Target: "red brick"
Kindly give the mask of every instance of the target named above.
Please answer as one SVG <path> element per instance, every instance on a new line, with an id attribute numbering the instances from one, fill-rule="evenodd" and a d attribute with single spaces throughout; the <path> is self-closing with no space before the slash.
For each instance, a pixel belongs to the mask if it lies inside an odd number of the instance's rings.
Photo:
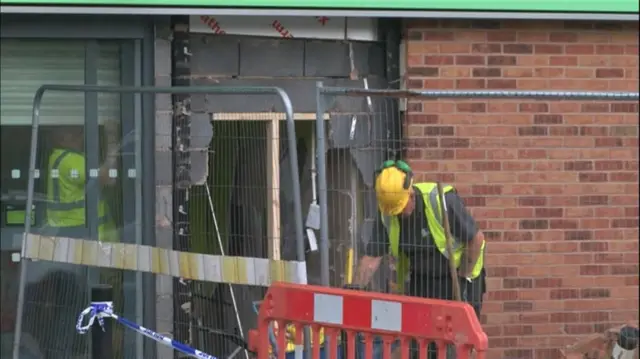
<path id="1" fill-rule="evenodd" d="M 474 68 L 472 72 L 472 76 L 475 77 L 500 77 L 502 74 L 501 69 L 497 68 Z"/>
<path id="2" fill-rule="evenodd" d="M 565 50 L 566 54 L 581 55 L 585 55 L 594 54 L 595 52 L 595 46 L 590 44 L 578 44 L 574 45 L 566 45 Z"/>
<path id="3" fill-rule="evenodd" d="M 548 44 L 536 44 L 538 45 L 534 45 L 534 52 L 537 54 L 561 54 L 564 52 L 564 48 L 562 45 Z"/>
<path id="4" fill-rule="evenodd" d="M 422 33 L 422 39 L 426 41 L 453 41 L 454 39 L 454 33 L 451 31 L 426 31 Z"/>
<path id="5" fill-rule="evenodd" d="M 579 173 L 579 181 L 582 182 L 607 182 L 608 180 L 608 174 L 606 173 L 592 173 L 587 172 L 583 173 Z"/>
<path id="6" fill-rule="evenodd" d="M 549 131 L 549 128 L 545 126 L 528 126 L 524 127 L 519 127 L 518 130 L 518 134 L 521 136 L 544 136 L 548 135 Z"/>
<path id="7" fill-rule="evenodd" d="M 623 78 L 624 76 L 624 70 L 619 68 L 598 68 L 600 69 L 596 69 L 596 77 L 601 78 Z"/>
<path id="8" fill-rule="evenodd" d="M 503 310 L 506 312 L 525 312 L 529 311 L 533 308 L 533 304 L 532 302 L 524 301 L 506 301 L 503 306 Z"/>
<path id="9" fill-rule="evenodd" d="M 638 281 L 638 102 L 515 99 L 463 100 L 440 99 L 436 101 L 413 100 L 408 103 L 405 136 L 423 138 L 415 141 L 408 137 L 409 157 L 426 163 L 417 178 L 453 180 L 490 243 L 487 270 L 490 276 L 483 319 L 493 347 L 489 357 L 545 359 L 559 357 L 559 349 L 571 344 L 574 336 L 605 329 L 608 323 L 638 315 L 629 311 L 629 297 L 636 296 Z M 606 91 L 638 91 L 638 47 L 637 22 L 624 25 L 594 21 L 510 21 L 422 20 L 409 22 L 407 84 L 412 88 L 475 90 L 488 89 Z"/>
<path id="10" fill-rule="evenodd" d="M 578 41 L 578 37 L 577 33 L 571 32 L 552 32 L 549 36 L 549 40 L 552 42 L 571 43 L 576 42 Z"/>
<path id="11" fill-rule="evenodd" d="M 563 217 L 563 208 L 536 208 L 534 213 L 537 218 L 556 218 Z"/>
<path id="12" fill-rule="evenodd" d="M 455 57 L 451 56 L 429 55 L 431 56 L 425 56 L 423 62 L 423 64 L 428 65 L 452 65 L 454 62 L 454 58 Z"/>
<path id="13" fill-rule="evenodd" d="M 482 89 L 486 88 L 486 80 L 484 79 L 457 79 L 455 85 L 455 89 L 465 90 L 478 89 Z"/>
<path id="14" fill-rule="evenodd" d="M 486 57 L 485 56 L 477 55 L 458 55 L 456 56 L 455 57 L 455 61 L 456 65 L 485 65 L 487 61 Z"/>
<path id="15" fill-rule="evenodd" d="M 487 88 L 490 89 L 499 89 L 503 90 L 516 89 L 517 87 L 517 82 L 516 80 L 508 79 L 488 79 L 487 82 Z"/>
<path id="16" fill-rule="evenodd" d="M 479 43 L 477 44 L 473 44 L 471 49 L 473 53 L 485 53 L 483 54 L 492 53 L 500 53 L 501 51 L 501 45 L 499 44 Z"/>
<path id="17" fill-rule="evenodd" d="M 625 47 L 622 45 L 606 44 L 608 45 L 597 45 L 596 48 L 596 52 L 597 54 L 606 55 L 621 55 L 625 53 Z"/>
<path id="18" fill-rule="evenodd" d="M 514 56 L 498 55 L 491 55 L 493 56 L 488 56 L 487 60 L 487 64 L 491 66 L 511 66 L 516 65 L 518 59 Z"/>
<path id="19" fill-rule="evenodd" d="M 591 231 L 578 230 L 576 231 L 565 231 L 564 235 L 564 239 L 567 240 L 589 240 L 593 238 L 593 232 Z"/>
<path id="20" fill-rule="evenodd" d="M 516 33 L 517 32 L 504 30 L 505 31 L 491 31 L 487 32 L 487 41 L 492 42 L 515 42 L 516 40 Z"/>
<path id="21" fill-rule="evenodd" d="M 506 54 L 532 54 L 533 52 L 533 46 L 528 44 L 507 44 L 503 45 L 503 52 Z"/>
<path id="22" fill-rule="evenodd" d="M 549 104 L 547 103 L 534 102 L 532 103 L 523 103 L 519 104 L 519 111 L 522 112 L 526 112 L 539 113 L 548 112 L 549 110 Z"/>

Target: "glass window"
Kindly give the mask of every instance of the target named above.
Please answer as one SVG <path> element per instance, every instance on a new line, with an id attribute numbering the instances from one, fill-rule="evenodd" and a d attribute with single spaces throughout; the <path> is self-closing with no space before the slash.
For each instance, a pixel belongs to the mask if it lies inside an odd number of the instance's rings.
<path id="1" fill-rule="evenodd" d="M 32 123 L 33 95 L 42 84 L 83 84 L 94 80 L 100 85 L 119 85 L 123 77 L 122 67 L 123 49 L 131 43 L 105 40 L 97 43 L 97 60 L 90 50 L 96 48 L 96 41 L 1 39 L 0 74 L 0 228 L 2 232 L 0 252 L 1 356 L 11 356 L 11 340 L 7 338 L 15 321 L 19 268 L 11 259 L 12 254 L 19 252 L 24 225 Z M 123 209 L 123 188 L 133 186 L 122 176 L 123 118 L 132 121 L 132 116 L 122 116 L 121 95 L 101 93 L 97 95 L 97 111 L 92 111 L 83 93 L 46 91 L 41 108 L 37 163 L 38 175 L 35 182 L 34 208 L 32 222 L 35 230 L 52 230 L 59 235 L 83 238 L 87 236 L 85 193 L 99 193 L 98 214 L 109 219 L 109 240 L 121 240 L 122 223 L 135 223 L 135 219 L 126 218 Z M 123 281 L 129 281 L 120 273 L 100 273 L 100 278 L 86 279 L 86 267 L 52 263 L 34 262 L 28 266 L 22 343 L 25 357 L 42 358 L 65 358 L 86 352 L 86 337 L 75 335 L 74 322 L 80 309 L 87 304 L 88 285 L 97 281 L 112 283 L 120 296 L 120 311 L 131 317 L 127 310 L 133 303 L 123 303 Z M 57 201 L 66 204 L 75 200 L 80 203 L 77 211 L 50 206 Z M 90 170 L 95 165 L 95 170 L 106 167 L 105 175 L 93 178 Z M 86 117 L 97 118 L 98 126 L 85 128 Z M 62 155 L 69 156 L 56 168 L 55 163 Z M 53 178 L 62 179 L 54 192 Z M 42 326 L 43 320 L 52 325 Z"/>

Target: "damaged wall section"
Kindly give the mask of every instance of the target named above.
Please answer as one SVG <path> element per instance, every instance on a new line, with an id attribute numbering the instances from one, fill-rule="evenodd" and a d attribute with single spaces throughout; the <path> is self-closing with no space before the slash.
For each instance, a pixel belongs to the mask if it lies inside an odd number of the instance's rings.
<path id="1" fill-rule="evenodd" d="M 310 163 L 316 104 L 316 82 L 321 81 L 327 86 L 363 87 L 363 78 L 367 77 L 369 88 L 390 88 L 388 79 L 397 48 L 390 49 L 393 54 L 390 59 L 384 42 L 353 42 L 353 67 L 349 58 L 349 44 L 342 41 L 291 39 L 271 39 L 227 35 L 223 36 L 191 33 L 189 42 L 191 55 L 190 85 L 250 86 L 277 86 L 285 90 L 292 100 L 294 111 L 311 119 L 298 121 L 296 125 L 301 186 L 304 216 L 312 200 L 311 169 Z M 205 156 L 204 142 L 193 148 L 191 157 L 192 193 L 190 204 L 192 216 L 197 212 L 199 219 L 191 218 L 192 243 L 205 252 L 217 252 L 211 218 L 214 214 L 228 254 L 264 257 L 266 253 L 266 170 L 264 153 L 266 148 L 265 122 L 247 117 L 246 121 L 215 121 L 208 126 L 214 115 L 224 113 L 247 113 L 282 112 L 280 101 L 276 96 L 246 95 L 215 95 L 197 94 L 191 96 L 192 134 L 199 134 L 204 139 L 212 138 Z M 335 97 L 326 104 L 331 113 L 328 122 L 329 149 L 327 155 L 330 209 L 329 228 L 332 250 L 333 284 L 342 284 L 347 249 L 358 238 L 363 218 L 374 217 L 375 204 L 367 199 L 374 169 L 391 150 L 378 145 L 399 134 L 398 111 L 396 104 L 373 99 L 371 110 L 364 98 Z M 282 259 L 295 259 L 295 241 L 292 211 L 293 203 L 287 192 L 291 176 L 284 126 L 280 126 L 280 186 Z M 263 298 L 263 288 L 236 288 L 236 295 L 241 306 L 240 314 L 244 330 L 254 326 L 256 317 L 250 302 Z M 215 320 L 211 319 L 207 326 L 229 330 L 235 321 L 233 310 L 210 310 Z M 310 283 L 319 282 L 319 261 L 316 253 L 308 253 L 308 278 Z M 200 191 L 205 182 L 212 190 L 213 212 Z M 219 300 L 228 306 L 228 294 L 214 285 L 206 291 L 220 296 Z M 351 135 L 351 125 L 354 114 L 357 118 L 355 133 Z M 224 353 L 223 344 L 219 343 L 211 350 Z M 352 67 L 358 69 L 355 80 Z"/>

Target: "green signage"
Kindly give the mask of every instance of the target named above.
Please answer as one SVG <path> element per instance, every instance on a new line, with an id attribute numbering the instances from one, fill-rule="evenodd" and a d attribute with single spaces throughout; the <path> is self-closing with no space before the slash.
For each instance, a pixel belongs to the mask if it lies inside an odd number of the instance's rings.
<path id="1" fill-rule="evenodd" d="M 484 0 L 0 0 L 1 5 L 56 5 L 79 6 L 134 6 L 157 7 L 183 7 L 276 8 L 316 9 L 347 10 L 383 10 L 400 11 L 404 10 L 467 11 L 544 12 L 593 13 L 638 13 L 639 7 L 637 0 Z"/>

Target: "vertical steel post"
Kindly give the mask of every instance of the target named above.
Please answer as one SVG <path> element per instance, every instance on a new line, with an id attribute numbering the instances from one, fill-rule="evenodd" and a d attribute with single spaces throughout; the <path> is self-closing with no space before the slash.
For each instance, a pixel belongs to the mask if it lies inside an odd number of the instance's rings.
<path id="1" fill-rule="evenodd" d="M 326 157 L 325 129 L 324 116 L 324 99 L 322 91 L 323 85 L 319 80 L 316 87 L 316 100 L 317 104 L 316 113 L 316 146 L 317 166 L 317 182 L 318 198 L 320 209 L 320 241 L 319 245 L 321 274 L 320 272 L 321 285 L 326 286 L 330 286 L 329 240 L 328 237 L 328 218 Z M 306 351 L 305 359 L 310 357 L 309 351 Z M 326 347 L 330 347 L 329 343 L 325 343 Z"/>
<path id="2" fill-rule="evenodd" d="M 318 189 L 318 196 L 320 208 L 320 241 L 319 245 L 321 272 L 321 285 L 326 286 L 330 286 L 329 240 L 328 235 L 327 183 L 326 160 L 325 126 L 324 119 L 324 99 L 322 90 L 323 86 L 322 82 L 317 82 L 316 95 L 317 106 L 316 121 L 316 134 L 317 144 L 316 149 L 317 153 Z"/>
<path id="3" fill-rule="evenodd" d="M 102 327 L 96 319 L 91 330 L 91 359 L 113 359 L 113 332 L 112 328 L 113 320 L 109 318 L 104 318 Z M 113 297 L 114 293 L 112 287 L 108 285 L 98 285 L 91 288 L 91 304 L 104 303 L 109 303 L 113 306 Z"/>
<path id="4" fill-rule="evenodd" d="M 289 97 L 283 90 L 277 90 L 277 93 L 281 99 L 283 104 L 287 125 L 287 137 L 289 148 L 289 161 L 292 173 L 295 230 L 296 238 L 296 256 L 298 261 L 305 262 L 306 260 L 303 225 L 302 214 L 301 195 L 299 177 L 299 171 L 297 147 L 297 137 L 295 129 L 294 111 L 293 106 Z M 310 358 L 311 348 L 311 332 L 309 327 L 304 327 L 304 359 Z M 297 273 L 304 278 L 304 284 L 307 284 L 307 273 Z"/>

